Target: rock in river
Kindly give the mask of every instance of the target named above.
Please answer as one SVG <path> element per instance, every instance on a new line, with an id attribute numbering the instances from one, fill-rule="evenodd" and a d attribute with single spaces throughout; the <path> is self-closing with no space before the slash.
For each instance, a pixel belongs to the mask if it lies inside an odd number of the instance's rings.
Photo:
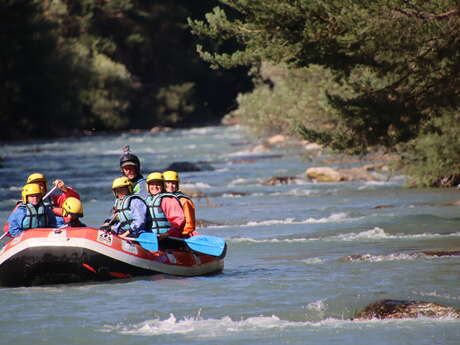
<path id="1" fill-rule="evenodd" d="M 405 301 L 399 300 L 383 299 L 369 305 L 361 311 L 356 314 L 353 320 L 389 319 L 414 318 L 420 317 L 443 318 L 460 318 L 460 310 L 453 307 L 430 302 L 416 301 Z"/>
<path id="2" fill-rule="evenodd" d="M 179 172 L 189 172 L 206 171 L 210 171 L 214 170 L 214 166 L 213 168 L 209 163 L 205 162 L 191 162 L 183 161 L 181 162 L 175 162 L 169 165 L 165 170 L 171 170 Z"/>
<path id="3" fill-rule="evenodd" d="M 359 167 L 347 169 L 335 169 L 330 167 L 324 166 L 326 167 L 312 167 L 306 170 L 307 177 L 316 182 L 332 182 L 355 181 L 378 181 L 377 177 L 368 172 L 367 167 Z"/>
<path id="4" fill-rule="evenodd" d="M 302 184 L 306 182 L 305 180 L 300 178 L 296 176 L 275 176 L 271 178 L 262 182 L 262 185 L 272 185 L 291 184 Z"/>

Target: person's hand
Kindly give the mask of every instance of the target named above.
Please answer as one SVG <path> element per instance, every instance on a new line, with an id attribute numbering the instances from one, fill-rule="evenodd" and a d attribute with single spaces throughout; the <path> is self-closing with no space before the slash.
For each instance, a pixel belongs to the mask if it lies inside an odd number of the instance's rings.
<path id="1" fill-rule="evenodd" d="M 103 223 L 100 227 L 101 230 L 107 231 L 111 232 L 111 227 L 107 224 L 109 223 Z"/>
<path id="2" fill-rule="evenodd" d="M 65 185 L 63 180 L 57 179 L 53 182 L 54 187 L 55 186 L 62 191 L 65 192 L 67 191 L 67 189 Z"/>
<path id="3" fill-rule="evenodd" d="M 124 238 L 128 237 L 130 232 L 128 231 L 124 232 L 124 233 L 119 235 L 120 238 Z"/>

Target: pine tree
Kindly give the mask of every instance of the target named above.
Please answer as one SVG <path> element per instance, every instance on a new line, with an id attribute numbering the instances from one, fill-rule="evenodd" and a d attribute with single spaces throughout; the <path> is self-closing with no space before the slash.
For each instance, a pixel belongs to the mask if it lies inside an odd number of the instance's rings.
<path id="1" fill-rule="evenodd" d="M 460 103 L 460 38 L 458 34 L 460 27 L 460 5 L 458 1 L 444 0 L 434 2 L 417 0 L 343 0 L 291 0 L 269 1 L 247 0 L 221 0 L 239 14 L 235 19 L 229 18 L 223 8 L 216 8 L 205 16 L 207 21 L 188 21 L 195 34 L 220 40 L 229 39 L 237 41 L 241 48 L 233 51 L 213 50 L 200 46 L 196 47 L 201 56 L 213 66 L 229 68 L 240 65 L 254 65 L 264 61 L 286 64 L 292 68 L 303 68 L 315 64 L 325 67 L 334 73 L 336 80 L 347 84 L 353 90 L 352 95 L 328 94 L 329 102 L 338 113 L 338 125 L 326 126 L 321 130 L 299 125 L 299 130 L 306 138 L 315 140 L 339 150 L 357 153 L 366 153 L 370 148 L 381 147 L 402 152 L 415 145 L 426 135 L 442 132 L 441 126 L 449 121 L 435 122 L 436 118 L 451 118 L 458 110 Z M 460 175 L 460 164 L 450 164 L 446 174 Z M 452 179 L 450 185 L 460 183 L 460 179 Z M 442 145 L 442 142 L 431 140 L 432 145 Z M 439 157 L 449 162 L 450 157 Z"/>

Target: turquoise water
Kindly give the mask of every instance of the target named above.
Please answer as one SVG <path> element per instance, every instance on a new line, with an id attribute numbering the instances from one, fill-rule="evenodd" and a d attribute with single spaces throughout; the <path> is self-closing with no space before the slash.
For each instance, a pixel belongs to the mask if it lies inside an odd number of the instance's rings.
<path id="1" fill-rule="evenodd" d="M 207 196 L 197 199 L 197 218 L 215 224 L 204 228 L 200 232 L 225 238 L 229 246 L 224 273 L 210 277 L 177 278 L 163 275 L 104 283 L 0 289 L 1 344 L 321 344 L 459 344 L 460 321 L 452 319 L 428 319 L 356 322 L 348 320 L 367 304 L 383 298 L 431 301 L 460 308 L 460 257 L 431 257 L 421 254 L 425 250 L 460 249 L 460 222 L 459 207 L 445 205 L 460 198 L 460 190 L 403 189 L 404 177 L 396 176 L 376 182 L 353 182 L 317 185 L 302 178 L 307 167 L 322 165 L 323 157 L 311 154 L 307 160 L 302 149 L 294 146 L 254 152 L 255 140 L 248 138 L 238 127 L 208 127 L 157 134 L 143 133 L 56 140 L 4 146 L 1 155 L 6 157 L 4 169 L 0 169 L 0 220 L 5 220 L 19 195 L 21 186 L 29 173 L 41 171 L 50 179 L 61 178 L 81 193 L 85 209 L 84 223 L 97 227 L 108 215 L 112 202 L 111 181 L 118 176 L 118 161 L 123 145 L 128 144 L 141 158 L 144 174 L 165 168 L 174 161 L 203 161 L 211 165 L 214 170 L 182 174 L 183 188 L 200 191 Z M 299 176 L 298 184 L 265 187 L 261 182 L 278 175 Z"/>

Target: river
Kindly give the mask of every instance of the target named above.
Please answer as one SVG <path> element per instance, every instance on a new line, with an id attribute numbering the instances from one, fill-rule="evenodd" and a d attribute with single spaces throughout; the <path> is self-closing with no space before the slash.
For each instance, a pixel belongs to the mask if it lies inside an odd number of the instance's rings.
<path id="1" fill-rule="evenodd" d="M 273 176 L 303 176 L 306 168 L 319 165 L 323 157 L 311 155 L 307 158 L 300 147 L 280 147 L 258 154 L 250 151 L 257 143 L 237 127 L 208 127 L 151 134 L 146 132 L 117 135 L 38 141 L 3 145 L 1 155 L 6 158 L 0 171 L 0 220 L 5 221 L 20 193 L 20 188 L 30 173 L 43 172 L 50 181 L 58 177 L 80 192 L 84 204 L 86 225 L 97 227 L 109 214 L 113 199 L 110 181 L 119 176 L 118 163 L 122 148 L 126 143 L 141 159 L 144 175 L 178 161 L 205 162 L 214 169 L 182 174 L 182 187 L 201 191 L 206 196 L 196 199 L 198 219 L 214 224 L 200 229 L 202 233 L 226 238 L 229 247 L 223 273 L 215 276 L 184 278 L 159 275 L 137 279 L 98 283 L 0 289 L 0 344 L 109 344 L 113 345 L 142 344 L 316 344 L 356 345 L 361 344 L 460 344 L 460 320 L 423 318 L 386 321 L 350 321 L 354 313 L 370 303 L 383 298 L 431 301 L 460 308 L 460 257 L 429 257 L 420 251 L 460 249 L 460 226 L 459 207 L 446 204 L 460 199 L 460 190 L 408 189 L 403 187 L 404 177 L 396 176 L 375 182 L 316 183 L 299 180 L 297 184 L 266 186 L 261 183 Z"/>

